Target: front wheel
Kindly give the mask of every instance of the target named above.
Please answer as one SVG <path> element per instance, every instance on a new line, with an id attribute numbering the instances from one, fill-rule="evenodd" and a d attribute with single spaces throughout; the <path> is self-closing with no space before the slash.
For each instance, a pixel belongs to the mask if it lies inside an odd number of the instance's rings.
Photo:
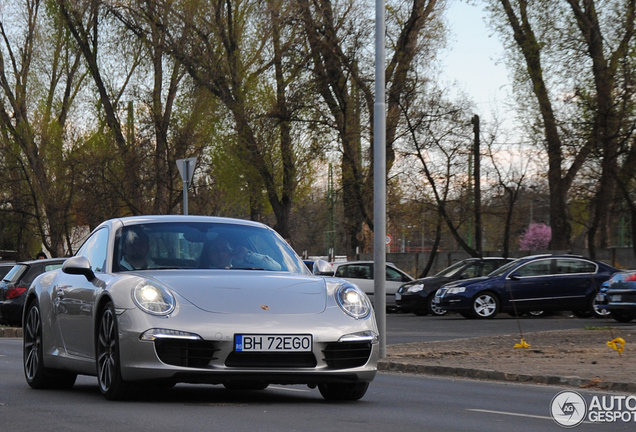
<path id="1" fill-rule="evenodd" d="M 365 395 L 369 385 L 369 382 L 356 382 L 354 383 L 324 383 L 318 385 L 319 390 L 324 399 L 336 401 L 355 401 L 360 399 Z"/>
<path id="2" fill-rule="evenodd" d="M 23 362 L 25 377 L 29 386 L 35 389 L 42 389 L 53 388 L 57 389 L 66 388 L 70 388 L 74 385 L 77 375 L 72 373 L 52 370 L 44 367 L 43 360 L 43 355 L 42 322 L 38 303 L 35 301 L 29 305 L 26 317 L 23 339 Z"/>
<path id="3" fill-rule="evenodd" d="M 473 314 L 476 318 L 485 319 L 490 319 L 495 317 L 499 311 L 500 306 L 498 298 L 495 295 L 488 292 L 477 294 L 477 296 L 473 300 L 472 306 Z"/>
<path id="4" fill-rule="evenodd" d="M 108 302 L 102 312 L 98 329 L 97 354 L 97 373 L 100 390 L 107 400 L 119 400 L 124 399 L 128 390 L 128 384 L 122 379 L 121 372 L 120 355 L 117 322 L 113 302 Z"/>
<path id="5" fill-rule="evenodd" d="M 427 299 L 427 311 L 433 316 L 441 316 L 445 315 L 449 312 L 448 311 L 439 307 L 435 302 L 435 297 L 436 291 L 432 292 Z"/>

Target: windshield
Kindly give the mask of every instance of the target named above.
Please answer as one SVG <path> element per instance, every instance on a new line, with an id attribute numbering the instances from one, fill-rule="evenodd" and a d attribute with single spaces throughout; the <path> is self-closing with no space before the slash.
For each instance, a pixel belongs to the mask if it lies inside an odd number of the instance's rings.
<path id="1" fill-rule="evenodd" d="M 116 234 L 113 262 L 114 271 L 124 271 L 148 269 L 239 269 L 281 271 L 306 274 L 311 274 L 302 261 L 289 246 L 273 231 L 267 228 L 227 223 L 187 222 L 163 222 L 142 224 L 123 227 Z"/>
<path id="2" fill-rule="evenodd" d="M 501 275 L 505 273 L 510 269 L 518 264 L 518 260 L 514 260 L 495 270 L 486 276 L 489 276 L 487 277 L 497 276 Z"/>
<path id="3" fill-rule="evenodd" d="M 460 261 L 443 270 L 435 275 L 435 277 L 450 277 L 454 275 L 458 272 L 466 265 L 466 261 Z"/>

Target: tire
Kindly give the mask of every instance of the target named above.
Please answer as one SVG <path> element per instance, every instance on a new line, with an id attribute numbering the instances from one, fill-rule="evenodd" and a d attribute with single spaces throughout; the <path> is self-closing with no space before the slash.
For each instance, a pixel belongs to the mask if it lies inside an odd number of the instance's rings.
<path id="1" fill-rule="evenodd" d="M 616 321 L 620 323 L 627 323 L 631 322 L 635 317 L 636 319 L 636 312 L 624 311 L 611 311 L 610 313 L 610 317 L 614 319 Z"/>
<path id="2" fill-rule="evenodd" d="M 446 315 L 449 311 L 439 308 L 441 307 L 436 306 L 434 301 L 435 297 L 436 291 L 435 291 L 429 295 L 426 302 L 427 304 L 427 311 L 430 315 L 435 316 L 442 316 Z"/>
<path id="3" fill-rule="evenodd" d="M 70 388 L 74 385 L 77 375 L 72 373 L 52 370 L 44 367 L 43 361 L 42 332 L 42 325 L 41 316 L 38 303 L 35 301 L 30 304 L 26 317 L 23 338 L 23 364 L 25 376 L 28 385 L 35 389 L 63 389 Z"/>
<path id="4" fill-rule="evenodd" d="M 324 399 L 332 401 L 355 401 L 360 399 L 365 395 L 369 385 L 369 382 L 356 382 L 354 383 L 324 383 L 318 385 L 319 390 Z"/>
<path id="5" fill-rule="evenodd" d="M 541 311 L 543 310 L 539 311 L 531 311 L 527 313 L 530 316 L 535 317 L 539 317 L 544 315 L 545 313 L 545 311 Z"/>
<path id="6" fill-rule="evenodd" d="M 123 379 L 121 375 L 121 370 L 120 355 L 117 322 L 113 302 L 108 302 L 102 311 L 98 327 L 96 354 L 97 360 L 97 376 L 100 390 L 106 399 L 111 400 L 121 400 L 125 398 L 128 391 L 129 385 Z"/>
<path id="7" fill-rule="evenodd" d="M 476 318 L 481 319 L 491 319 L 495 317 L 498 313 L 500 309 L 500 303 L 498 298 L 493 294 L 489 292 L 482 292 L 473 298 L 472 304 L 472 308 L 473 314 Z"/>
<path id="8" fill-rule="evenodd" d="M 223 386 L 228 390 L 237 390 L 241 391 L 248 390 L 265 390 L 270 384 L 257 381 L 244 381 L 246 382 L 238 381 L 232 381 L 230 382 L 223 383 Z"/>
<path id="9" fill-rule="evenodd" d="M 599 306 L 596 300 L 596 295 L 592 298 L 591 303 L 591 307 L 592 315 L 597 318 L 605 318 L 610 316 L 610 311 L 606 309 L 599 309 L 598 306 Z"/>

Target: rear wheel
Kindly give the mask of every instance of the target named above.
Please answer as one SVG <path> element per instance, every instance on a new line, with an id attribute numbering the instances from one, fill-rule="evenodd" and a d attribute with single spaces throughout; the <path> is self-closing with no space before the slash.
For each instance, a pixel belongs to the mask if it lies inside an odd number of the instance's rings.
<path id="1" fill-rule="evenodd" d="M 97 354 L 97 373 L 100 390 L 105 397 L 110 400 L 120 400 L 125 398 L 129 385 L 122 379 L 121 372 L 120 355 L 117 323 L 113 302 L 108 302 L 102 312 L 98 329 Z"/>
<path id="2" fill-rule="evenodd" d="M 356 382 L 354 383 L 324 383 L 318 385 L 319 390 L 324 399 L 336 401 L 353 401 L 361 399 L 365 394 L 369 386 L 369 382 Z"/>
<path id="3" fill-rule="evenodd" d="M 25 326 L 23 336 L 23 362 L 25 377 L 29 386 L 35 389 L 56 388 L 71 388 L 74 384 L 76 380 L 76 374 L 48 369 L 44 367 L 43 361 L 42 332 L 42 322 L 38 303 L 34 301 L 29 307 L 26 317 Z"/>
<path id="4" fill-rule="evenodd" d="M 435 302 L 435 297 L 436 291 L 432 292 L 427 299 L 427 307 L 428 313 L 429 313 L 433 316 L 441 316 L 446 315 L 448 311 L 444 309 L 441 309 Z"/>
<path id="5" fill-rule="evenodd" d="M 476 318 L 484 319 L 488 319 L 493 318 L 498 314 L 500 306 L 498 298 L 493 294 L 489 292 L 485 292 L 477 295 L 473 300 L 472 305 L 473 313 Z"/>

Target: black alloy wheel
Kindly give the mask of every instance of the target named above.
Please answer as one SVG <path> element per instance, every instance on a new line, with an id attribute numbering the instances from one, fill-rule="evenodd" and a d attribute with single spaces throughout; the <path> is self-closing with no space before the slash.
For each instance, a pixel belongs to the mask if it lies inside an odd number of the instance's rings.
<path id="1" fill-rule="evenodd" d="M 97 374 L 100 390 L 107 400 L 121 400 L 125 398 L 128 390 L 129 385 L 123 379 L 121 375 L 120 353 L 117 324 L 117 320 L 113 304 L 114 303 L 108 302 L 102 312 L 98 327 L 97 354 Z"/>
<path id="2" fill-rule="evenodd" d="M 428 296 L 427 301 L 427 311 L 430 315 L 435 316 L 442 316 L 447 315 L 448 311 L 439 307 L 439 306 L 435 304 L 435 295 L 437 291 L 434 291 Z"/>

